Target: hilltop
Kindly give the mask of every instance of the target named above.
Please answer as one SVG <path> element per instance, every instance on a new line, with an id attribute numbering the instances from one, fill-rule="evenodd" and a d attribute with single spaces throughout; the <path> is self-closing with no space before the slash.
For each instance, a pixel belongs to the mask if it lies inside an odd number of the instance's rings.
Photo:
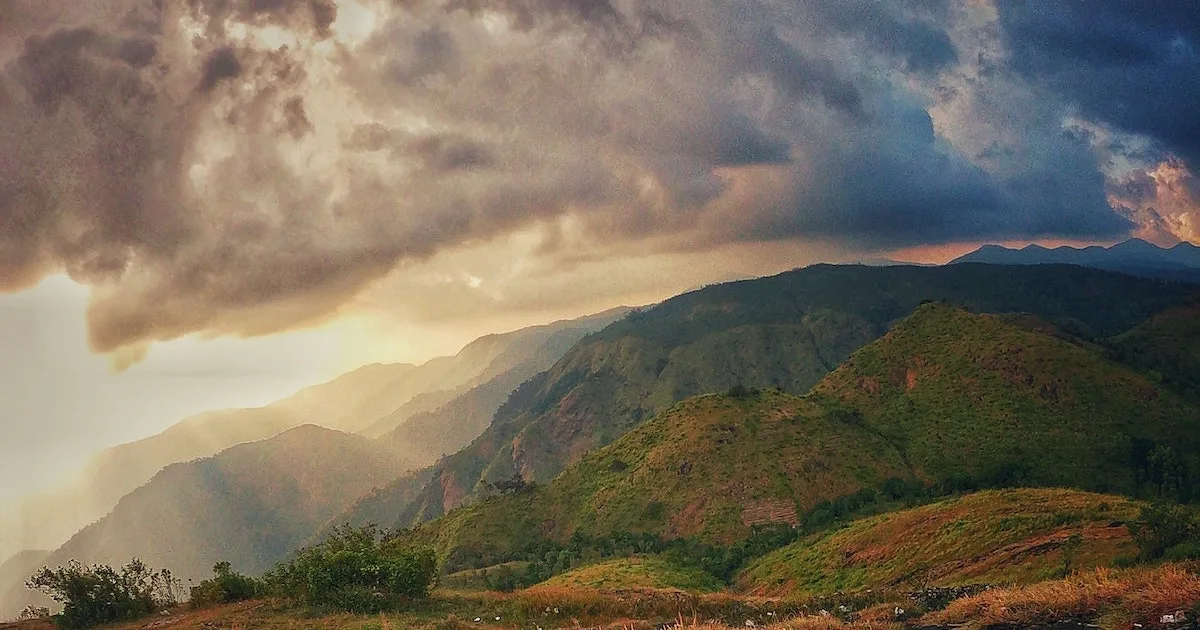
<path id="1" fill-rule="evenodd" d="M 1077 336 L 1093 338 L 1120 334 L 1161 310 L 1184 303 L 1198 291 L 1196 287 L 1071 266 L 1002 267 L 969 263 L 938 268 L 837 266 L 820 265 L 771 277 L 713 286 L 685 294 L 631 315 L 580 341 L 552 367 L 519 387 L 497 412 L 489 428 L 469 446 L 439 464 L 426 488 L 397 518 L 401 527 L 429 520 L 480 496 L 484 482 L 495 483 L 516 475 L 543 484 L 590 451 L 610 443 L 634 427 L 689 396 L 726 390 L 739 384 L 751 387 L 776 387 L 793 394 L 804 394 L 854 351 L 878 338 L 925 300 L 946 300 L 976 312 L 1030 312 Z"/>
<path id="2" fill-rule="evenodd" d="M 950 488 L 995 485 L 1054 485 L 1128 494 L 1151 492 L 1163 483 L 1175 483 L 1181 491 L 1191 484 L 1185 480 L 1157 479 L 1147 456 L 1158 447 L 1194 474 L 1200 470 L 1200 411 L 1178 395 L 1137 372 L 1067 340 L 1011 325 L 999 317 L 973 314 L 941 303 L 927 304 L 877 342 L 863 348 L 814 388 L 812 399 L 833 408 L 841 408 L 901 450 L 917 474 Z"/>

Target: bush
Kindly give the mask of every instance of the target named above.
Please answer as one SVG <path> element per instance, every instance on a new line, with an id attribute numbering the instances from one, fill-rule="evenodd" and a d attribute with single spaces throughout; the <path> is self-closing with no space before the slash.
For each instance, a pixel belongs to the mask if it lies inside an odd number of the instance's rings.
<path id="1" fill-rule="evenodd" d="M 230 603 L 251 599 L 261 595 L 265 591 L 265 587 L 260 581 L 233 571 L 230 562 L 220 562 L 213 566 L 214 577 L 203 581 L 197 586 L 190 588 L 190 604 L 193 608 Z"/>
<path id="2" fill-rule="evenodd" d="M 25 621 L 47 619 L 51 617 L 51 614 L 49 608 L 30 605 L 21 611 L 17 618 L 18 621 Z"/>
<path id="3" fill-rule="evenodd" d="M 1193 511 L 1185 506 L 1166 503 L 1159 503 L 1142 508 L 1138 522 L 1130 524 L 1129 529 L 1140 550 L 1142 560 L 1156 560 L 1164 557 L 1178 547 L 1184 548 L 1169 554 L 1173 556 L 1190 554 L 1189 550 L 1200 546 L 1200 522 Z"/>
<path id="4" fill-rule="evenodd" d="M 355 528 L 347 526 L 338 527 L 324 542 L 300 550 L 294 558 L 275 567 L 265 578 L 268 589 L 275 594 L 295 599 L 308 605 L 321 606 L 358 613 L 373 613 L 398 605 L 400 599 L 425 597 L 433 584 L 436 573 L 436 558 L 433 550 L 400 548 L 381 543 L 379 533 L 374 526 Z"/>
<path id="5" fill-rule="evenodd" d="M 139 560 L 135 559 L 118 571 L 107 565 L 84 566 L 73 560 L 66 566 L 54 569 L 44 568 L 34 575 L 26 584 L 28 588 L 41 591 L 64 606 L 63 612 L 53 618 L 59 626 L 65 628 L 89 628 L 108 623 L 132 620 L 148 616 L 177 603 L 179 584 L 166 569 L 155 573 Z"/>

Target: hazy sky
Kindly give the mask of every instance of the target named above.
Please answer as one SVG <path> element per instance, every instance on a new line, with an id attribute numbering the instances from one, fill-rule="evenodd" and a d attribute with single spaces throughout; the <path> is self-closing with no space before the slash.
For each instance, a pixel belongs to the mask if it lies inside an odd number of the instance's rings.
<path id="1" fill-rule="evenodd" d="M 89 447 L 145 434 L 192 410 L 256 403 L 363 361 L 423 358 L 455 349 L 476 334 L 655 299 L 707 282 L 895 250 L 932 258 L 983 241 L 1113 242 L 1134 234 L 1162 243 L 1200 239 L 1200 10 L 1192 2 L 918 0 L 5 0 L 0 3 L 0 292 L 0 480 L 10 494 L 23 474 Z"/>

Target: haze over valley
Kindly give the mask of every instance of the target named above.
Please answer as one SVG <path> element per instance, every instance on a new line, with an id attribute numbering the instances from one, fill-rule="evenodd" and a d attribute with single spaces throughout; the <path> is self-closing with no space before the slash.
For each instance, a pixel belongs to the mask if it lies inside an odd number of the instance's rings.
<path id="1" fill-rule="evenodd" d="M 10 0 L 0 3 L 0 628 L 418 627 L 852 628 L 1185 627 L 1200 618 L 1200 113 L 1200 12 L 1193 3 L 802 0 Z"/>

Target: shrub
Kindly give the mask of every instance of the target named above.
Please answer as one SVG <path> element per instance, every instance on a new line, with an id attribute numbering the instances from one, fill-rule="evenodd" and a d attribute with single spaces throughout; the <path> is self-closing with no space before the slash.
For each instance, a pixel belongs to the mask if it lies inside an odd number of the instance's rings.
<path id="1" fill-rule="evenodd" d="M 251 599 L 264 593 L 265 587 L 260 581 L 233 571 L 230 562 L 220 562 L 213 566 L 214 577 L 203 581 L 197 586 L 190 588 L 190 605 L 195 608 L 229 603 Z"/>
<path id="2" fill-rule="evenodd" d="M 18 621 L 25 621 L 47 619 L 51 617 L 51 614 L 49 608 L 30 605 L 23 609 L 17 617 Z"/>
<path id="3" fill-rule="evenodd" d="M 179 582 L 166 570 L 154 572 L 139 560 L 135 559 L 118 571 L 107 565 L 84 566 L 73 560 L 66 566 L 54 569 L 44 568 L 34 575 L 26 584 L 28 588 L 41 591 L 64 606 L 63 612 L 54 617 L 59 626 L 65 628 L 89 628 L 108 623 L 132 620 L 147 616 L 178 602 Z"/>
<path id="4" fill-rule="evenodd" d="M 322 606 L 358 613 L 374 613 L 397 605 L 402 598 L 424 598 L 433 584 L 436 573 L 436 558 L 433 550 L 401 548 L 381 543 L 379 533 L 374 526 L 355 528 L 347 526 L 339 527 L 323 542 L 300 550 L 295 557 L 276 566 L 265 578 L 268 588 L 275 594 L 292 598 L 309 605 Z"/>
<path id="5" fill-rule="evenodd" d="M 1168 554 L 1173 548 L 1187 546 L 1194 548 L 1200 541 L 1200 525 L 1194 512 L 1186 506 L 1166 503 L 1158 503 L 1142 508 L 1138 521 L 1130 524 L 1129 529 L 1141 553 L 1141 560 L 1156 560 Z"/>

